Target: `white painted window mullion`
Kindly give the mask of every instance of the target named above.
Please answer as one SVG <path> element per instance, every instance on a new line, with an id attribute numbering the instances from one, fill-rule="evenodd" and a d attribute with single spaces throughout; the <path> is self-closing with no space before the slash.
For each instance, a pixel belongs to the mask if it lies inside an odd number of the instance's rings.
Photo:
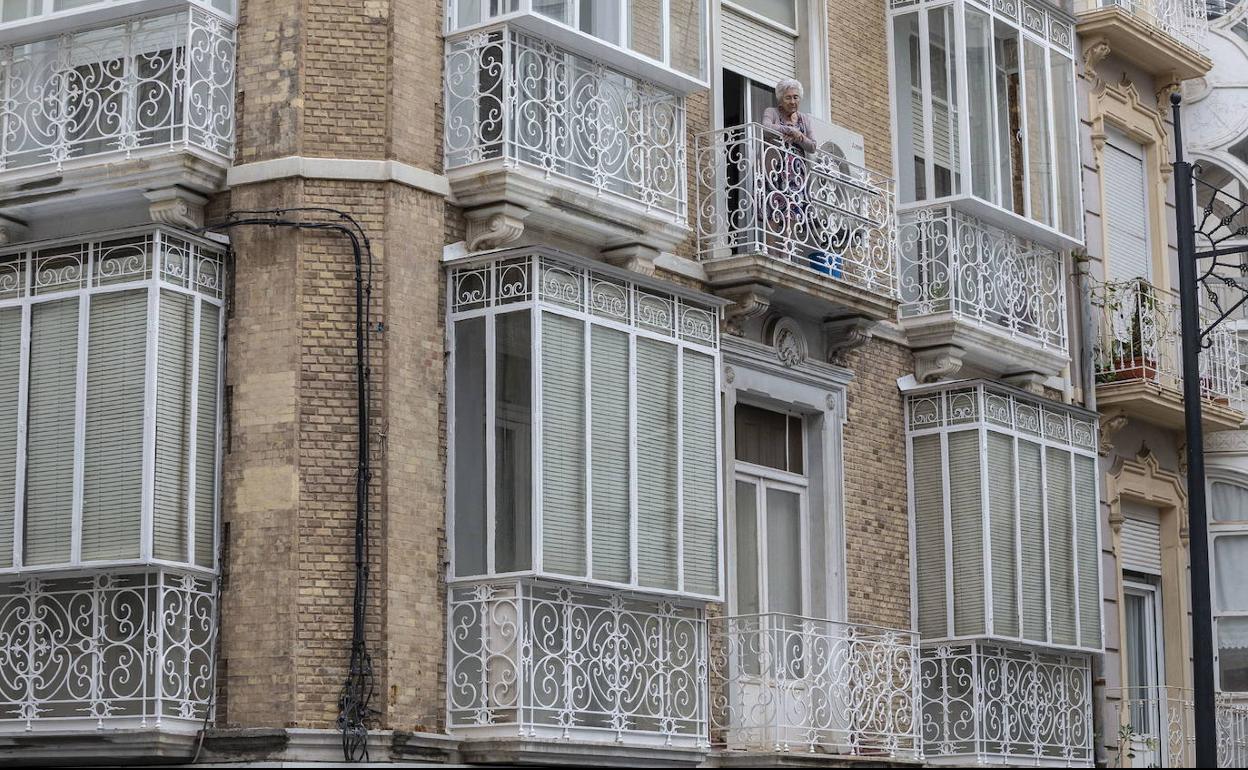
<path id="1" fill-rule="evenodd" d="M 21 309 L 19 390 L 18 395 L 16 467 L 15 480 L 13 543 L 13 567 L 20 569 L 23 565 L 24 521 L 25 517 L 25 480 L 26 474 L 29 390 L 31 345 L 31 329 L 32 311 L 31 306 L 28 302 Z M 28 268 L 26 272 L 27 286 L 26 297 L 29 297 L 30 278 L 32 271 Z"/>
<path id="2" fill-rule="evenodd" d="M 497 315 L 492 314 L 486 317 L 485 336 L 485 442 L 485 493 L 486 511 L 485 534 L 486 538 L 485 553 L 486 574 L 495 574 L 496 504 L 496 442 L 497 420 L 496 389 L 496 325 Z"/>
<path id="3" fill-rule="evenodd" d="M 196 564 L 196 505 L 198 448 L 197 446 L 199 405 L 198 400 L 200 375 L 200 341 L 202 300 L 197 294 L 191 304 L 193 314 L 192 323 L 192 338 L 189 364 L 191 373 L 190 392 L 190 409 L 187 442 L 188 447 L 186 501 L 187 514 L 186 523 L 186 559 L 188 564 Z"/>
<path id="4" fill-rule="evenodd" d="M 684 456 L 684 400 L 683 395 L 684 349 L 678 342 L 675 346 L 676 362 L 675 393 L 676 413 L 676 423 L 674 427 L 676 442 L 676 545 L 677 587 L 679 591 L 684 591 L 684 575 L 685 571 L 684 558 Z"/>
<path id="5" fill-rule="evenodd" d="M 934 142 L 935 120 L 931 87 L 929 9 L 922 8 L 918 11 L 919 31 L 919 41 L 918 50 L 920 70 L 920 90 L 923 107 L 923 114 L 922 118 L 924 146 L 924 200 L 931 200 L 935 195 L 935 155 Z"/>
<path id="6" fill-rule="evenodd" d="M 971 136 L 969 113 L 973 103 L 971 99 L 968 84 L 968 62 L 964 3 L 959 2 L 953 5 L 953 16 L 952 45 L 946 47 L 947 61 L 953 64 L 957 94 L 957 120 L 956 133 L 951 138 L 951 144 L 957 148 L 959 180 L 951 180 L 954 193 L 969 191 L 974 192 L 974 183 L 971 165 L 971 149 L 976 138 Z"/>
<path id="7" fill-rule="evenodd" d="M 1071 539 L 1071 561 L 1073 572 L 1073 597 L 1075 609 L 1075 635 L 1074 644 L 1082 647 L 1081 620 L 1081 589 L 1079 563 L 1079 506 L 1076 492 L 1078 481 L 1075 463 L 1075 455 L 1072 451 L 1067 453 L 1068 457 L 1070 483 Z"/>
<path id="8" fill-rule="evenodd" d="M 953 542 L 951 514 L 948 430 L 943 430 L 939 433 L 941 449 L 942 496 L 945 555 L 946 605 L 946 634 L 950 636 L 954 635 L 955 629 L 954 604 Z"/>
<path id="9" fill-rule="evenodd" d="M 593 370 L 592 363 L 592 348 L 593 324 L 586 320 L 583 333 L 584 344 L 583 353 L 584 411 L 585 418 L 584 431 L 585 471 L 585 507 L 586 513 L 585 536 L 586 555 L 585 572 L 587 577 L 592 578 L 594 574 L 593 567 L 593 479 L 594 473 L 592 443 L 593 436 L 592 381 Z M 587 275 L 585 297 L 590 298 Z"/>
<path id="10" fill-rule="evenodd" d="M 629 495 L 630 583 L 636 584 L 639 578 L 638 563 L 638 481 L 637 464 L 638 460 L 637 413 L 637 337 L 630 334 L 628 339 L 629 349 L 628 429 L 629 451 Z M 635 291 L 630 288 L 629 293 L 630 307 L 635 307 Z"/>
<path id="11" fill-rule="evenodd" d="M 155 277 L 148 284 L 146 353 L 145 358 L 143 477 L 141 534 L 141 558 L 150 559 L 153 553 L 156 435 L 156 408 L 158 377 L 158 338 L 160 303 L 160 288 Z M 156 245 L 156 275 L 160 275 L 161 245 L 159 238 Z"/>
<path id="12" fill-rule="evenodd" d="M 81 562 L 85 457 L 85 445 L 87 397 L 87 380 L 90 310 L 90 295 L 84 292 L 78 298 L 78 331 L 75 374 L 74 439 L 72 516 L 70 560 L 74 565 Z M 93 265 L 94 247 L 87 254 L 86 274 L 90 276 Z"/>
<path id="13" fill-rule="evenodd" d="M 542 504 L 543 496 L 543 468 L 544 464 L 543 449 L 544 418 L 541 364 L 543 355 L 542 312 L 541 305 L 535 302 L 530 312 L 532 361 L 530 368 L 532 388 L 531 405 L 533 420 L 531 449 L 532 467 L 531 546 L 532 556 L 531 567 L 534 572 L 541 573 L 543 569 L 544 513 Z M 529 264 L 534 285 L 538 282 L 539 262 L 535 259 Z"/>
<path id="14" fill-rule="evenodd" d="M 1016 608 L 1018 637 L 1025 637 L 1026 630 L 1024 624 L 1024 608 L 1027 598 L 1024 592 L 1022 526 L 1021 497 L 1021 481 L 1019 461 L 1019 435 L 1012 435 L 1014 484 L 1013 485 L 1014 499 L 1013 503 L 1014 519 L 1016 586 Z M 1017 425 L 1016 418 L 1013 423 Z"/>

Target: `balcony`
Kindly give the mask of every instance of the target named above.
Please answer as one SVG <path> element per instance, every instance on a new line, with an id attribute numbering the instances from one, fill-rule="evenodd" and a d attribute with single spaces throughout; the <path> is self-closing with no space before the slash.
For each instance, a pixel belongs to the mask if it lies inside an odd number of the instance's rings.
<path id="1" fill-rule="evenodd" d="M 1093 352 L 1097 381 L 1097 402 L 1102 413 L 1113 408 L 1171 429 L 1180 429 L 1184 424 L 1182 393 L 1181 332 L 1178 298 L 1170 292 L 1143 281 L 1097 284 L 1092 291 L 1092 304 L 1101 321 Z M 1210 430 L 1230 430 L 1238 427 L 1244 418 L 1241 354 L 1234 329 L 1224 324 L 1209 334 L 1201 358 L 1201 391 L 1203 399 L 1203 417 Z M 1204 325 L 1212 320 L 1202 313 Z"/>
<path id="2" fill-rule="evenodd" d="M 1106 743 L 1109 767 L 1162 767 L 1195 768 L 1195 742 L 1193 702 L 1190 691 L 1172 687 L 1117 688 L 1106 693 L 1109 716 Z M 1248 704 L 1232 700 L 1229 696 L 1219 695 L 1216 705 L 1218 767 L 1228 768 L 1243 767 L 1248 763 Z"/>
<path id="3" fill-rule="evenodd" d="M 467 209 L 469 250 L 498 247 L 518 238 L 525 227 L 534 225 L 607 248 L 641 243 L 655 249 L 671 249 L 687 237 L 686 213 L 685 100 L 676 93 L 502 23 L 451 37 L 446 44 L 444 162 L 455 202 Z"/>
<path id="4" fill-rule="evenodd" d="M 202 727 L 214 688 L 215 580 L 209 575 L 169 569 L 131 571 L 119 570 L 69 577 L 32 577 L 8 579 L 0 586 L 0 735 L 38 731 L 152 728 L 193 733 Z"/>
<path id="5" fill-rule="evenodd" d="M 871 627 L 773 613 L 714 619 L 711 628 L 711 727 L 713 743 L 729 752 L 781 752 L 915 760 L 922 759 L 919 729 L 918 633 Z"/>
<path id="6" fill-rule="evenodd" d="M 620 592 L 570 587 L 544 581 L 510 580 L 451 586 L 448 630 L 448 729 L 460 739 L 559 740 L 640 748 L 667 748 L 701 752 L 707 744 L 707 654 L 705 614 L 701 604 L 690 604 Z"/>
<path id="7" fill-rule="evenodd" d="M 697 249 L 712 285 L 720 288 L 752 283 L 799 292 L 806 303 L 812 298 L 821 303 L 826 314 L 855 314 L 878 320 L 894 317 L 897 295 L 895 194 L 892 180 L 820 149 L 807 155 L 785 143 L 778 133 L 754 122 L 700 135 L 697 139 Z"/>
<path id="8" fill-rule="evenodd" d="M 921 682 L 923 701 L 922 730 L 925 756 L 933 764 L 989 764 L 1093 766 L 1091 656 L 980 642 L 966 642 L 927 647 L 922 651 Z"/>
<path id="9" fill-rule="evenodd" d="M 900 230 L 900 321 L 914 347 L 947 351 L 956 364 L 972 364 L 996 374 L 1031 372 L 1053 376 L 1068 362 L 1064 271 L 1060 254 L 948 207 L 914 209 L 903 215 Z"/>
<path id="10" fill-rule="evenodd" d="M 1212 62 L 1204 53 L 1204 38 L 1208 24 L 1205 0 L 1078 0 L 1076 7 L 1077 30 L 1080 37 L 1095 44 L 1098 40 L 1108 45 L 1110 52 L 1140 67 L 1149 74 L 1178 81 L 1202 76 L 1212 68 Z"/>
<path id="11" fill-rule="evenodd" d="M 183 12 L 136 18 L 108 26 L 0 48 L 0 162 L 0 202 L 7 214 L 22 220 L 31 208 L 54 194 L 116 193 L 125 187 L 144 192 L 162 188 L 184 188 L 204 195 L 219 189 L 233 154 L 235 33 L 232 24 L 195 6 Z M 41 195 L 30 195 L 35 186 Z"/>

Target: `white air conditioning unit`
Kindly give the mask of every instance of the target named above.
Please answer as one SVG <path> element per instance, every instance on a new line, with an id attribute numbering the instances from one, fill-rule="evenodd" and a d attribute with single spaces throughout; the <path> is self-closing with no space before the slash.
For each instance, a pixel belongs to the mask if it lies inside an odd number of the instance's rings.
<path id="1" fill-rule="evenodd" d="M 844 159 L 850 163 L 860 167 L 865 166 L 865 148 L 863 136 L 838 125 L 816 118 L 810 117 L 813 137 L 820 149 L 833 155 Z"/>

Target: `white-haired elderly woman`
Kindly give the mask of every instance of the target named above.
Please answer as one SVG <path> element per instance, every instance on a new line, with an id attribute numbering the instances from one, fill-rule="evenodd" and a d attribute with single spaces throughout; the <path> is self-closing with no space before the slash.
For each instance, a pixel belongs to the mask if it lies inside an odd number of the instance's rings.
<path id="1" fill-rule="evenodd" d="M 816 150 L 816 144 L 811 136 L 810 119 L 799 111 L 804 89 L 799 81 L 784 78 L 775 85 L 776 107 L 766 108 L 763 119 L 768 141 L 764 150 L 764 165 L 769 198 L 764 213 L 766 230 L 772 235 L 781 238 L 788 250 L 799 249 L 813 240 L 813 223 L 806 221 L 809 198 L 806 154 Z M 803 254 L 791 253 L 792 258 L 801 258 Z"/>
<path id="2" fill-rule="evenodd" d="M 781 79 L 774 87 L 777 106 L 768 108 L 764 111 L 763 120 L 764 126 L 779 133 L 785 142 L 804 153 L 814 151 L 817 146 L 811 137 L 812 133 L 808 117 L 800 112 L 799 108 L 804 95 L 804 88 L 799 81 L 792 79 Z"/>

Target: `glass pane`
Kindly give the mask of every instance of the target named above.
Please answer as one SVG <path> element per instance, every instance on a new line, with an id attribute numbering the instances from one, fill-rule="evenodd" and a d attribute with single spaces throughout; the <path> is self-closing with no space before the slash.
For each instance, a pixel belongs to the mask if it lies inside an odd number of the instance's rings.
<path id="1" fill-rule="evenodd" d="M 1248 611 L 1248 591 L 1243 589 L 1248 583 L 1248 535 L 1220 536 L 1214 539 L 1214 562 L 1217 597 L 1217 609 L 1225 611 Z"/>
<path id="2" fill-rule="evenodd" d="M 456 0 L 456 16 L 455 23 L 456 27 L 462 27 L 476 23 L 481 20 L 481 0 Z"/>
<path id="3" fill-rule="evenodd" d="M 1131 700 L 1129 720 L 1134 732 L 1146 733 L 1151 730 L 1144 699 L 1150 697 L 1149 688 L 1157 684 L 1151 652 L 1153 633 L 1153 621 L 1150 597 L 1127 591 L 1124 595 L 1124 615 L 1126 635 L 1124 642 L 1126 658 L 1126 679 L 1127 697 Z"/>
<path id="4" fill-rule="evenodd" d="M 579 7 L 579 28 L 583 31 L 610 43 L 619 45 L 621 39 L 620 18 L 620 0 L 580 0 Z"/>
<path id="5" fill-rule="evenodd" d="M 1049 136 L 1048 113 L 1049 98 L 1046 85 L 1045 62 L 1046 52 L 1041 45 L 1029 40 L 1025 42 L 1024 68 L 1026 99 L 1026 111 L 1028 166 L 1027 171 L 1031 218 L 1046 224 L 1053 224 L 1051 193 L 1053 181 Z"/>
<path id="6" fill-rule="evenodd" d="M 507 572 L 528 569 L 531 561 L 531 425 L 531 331 L 529 310 L 496 316 L 495 511 L 495 572 Z"/>
<path id="7" fill-rule="evenodd" d="M 669 0 L 670 65 L 676 70 L 688 75 L 702 79 L 706 77 L 704 66 L 707 58 L 705 48 L 708 37 L 705 30 L 706 22 L 704 14 L 705 3 L 701 0 Z"/>
<path id="8" fill-rule="evenodd" d="M 485 497 L 485 318 L 473 318 L 457 322 L 455 326 L 454 377 L 454 509 L 454 553 L 456 574 L 460 576 L 483 574 L 486 570 L 485 547 L 486 504 Z"/>
<path id="9" fill-rule="evenodd" d="M 561 22 L 566 23 L 570 23 L 569 12 L 570 0 L 532 0 L 532 7 L 535 12 Z"/>
<path id="10" fill-rule="evenodd" d="M 953 29 L 953 11 L 951 5 L 929 11 L 929 45 L 928 49 L 931 84 L 933 145 L 933 197 L 943 197 L 960 192 L 960 141 L 957 84 L 955 61 L 956 50 Z"/>
<path id="11" fill-rule="evenodd" d="M 8 22 L 26 18 L 30 13 L 30 0 L 0 0 L 0 22 Z"/>
<path id="12" fill-rule="evenodd" d="M 1216 482 L 1211 485 L 1211 514 L 1214 521 L 1231 522 L 1248 521 L 1248 488 L 1230 484 Z"/>
<path id="13" fill-rule="evenodd" d="M 1217 622 L 1219 665 L 1219 683 L 1221 691 L 1248 692 L 1248 618 L 1219 618 Z"/>
<path id="14" fill-rule="evenodd" d="M 759 596 L 757 528 L 757 489 L 754 484 L 743 481 L 736 481 L 736 508 L 735 531 L 736 562 L 735 566 L 736 582 L 736 613 L 740 615 L 756 614 L 760 611 Z"/>
<path id="15" fill-rule="evenodd" d="M 738 404 L 736 408 L 735 430 L 736 460 L 783 470 L 788 469 L 787 456 L 787 420 L 784 414 L 746 404 Z"/>
<path id="16" fill-rule="evenodd" d="M 986 200 L 999 204 L 998 187 L 994 148 L 993 78 L 991 57 L 993 44 L 990 19 L 987 14 L 968 7 L 966 11 L 966 45 L 970 131 L 970 141 L 968 150 L 970 154 L 973 194 Z"/>
<path id="17" fill-rule="evenodd" d="M 630 0 L 628 11 L 629 28 L 628 48 L 651 59 L 662 60 L 663 55 L 662 44 L 665 21 L 662 14 L 663 0 Z M 593 0 L 597 5 L 600 0 Z"/>
<path id="18" fill-rule="evenodd" d="M 908 202 L 926 199 L 925 182 L 925 169 L 923 161 L 925 121 L 923 107 L 923 94 L 919 59 L 920 53 L 919 20 L 916 12 L 895 17 L 893 23 L 894 69 L 899 166 L 898 170 L 900 202 Z"/>
<path id="19" fill-rule="evenodd" d="M 788 471 L 800 474 L 804 472 L 804 441 L 803 422 L 802 418 L 790 415 L 788 419 Z"/>
<path id="20" fill-rule="evenodd" d="M 772 488 L 766 490 L 767 610 L 771 613 L 802 614 L 802 606 L 801 511 L 799 494 L 790 491 Z"/>
<path id="21" fill-rule="evenodd" d="M 1019 32 L 1003 22 L 996 22 L 994 38 L 997 145 L 1001 198 L 1004 206 L 1018 214 L 1024 214 L 1023 155 L 1021 136 L 1021 86 L 1019 72 Z"/>
<path id="22" fill-rule="evenodd" d="M 793 29 L 797 28 L 797 17 L 795 0 L 732 0 L 734 4 L 760 15 L 777 23 Z"/>
<path id="23" fill-rule="evenodd" d="M 1061 155 L 1056 166 L 1057 199 L 1059 203 L 1057 227 L 1066 234 L 1077 235 L 1081 230 L 1082 209 L 1079 152 L 1078 121 L 1074 98 L 1074 67 L 1072 59 L 1051 52 L 1051 83 L 1053 90 L 1053 119 L 1056 147 L 1060 148 Z"/>

